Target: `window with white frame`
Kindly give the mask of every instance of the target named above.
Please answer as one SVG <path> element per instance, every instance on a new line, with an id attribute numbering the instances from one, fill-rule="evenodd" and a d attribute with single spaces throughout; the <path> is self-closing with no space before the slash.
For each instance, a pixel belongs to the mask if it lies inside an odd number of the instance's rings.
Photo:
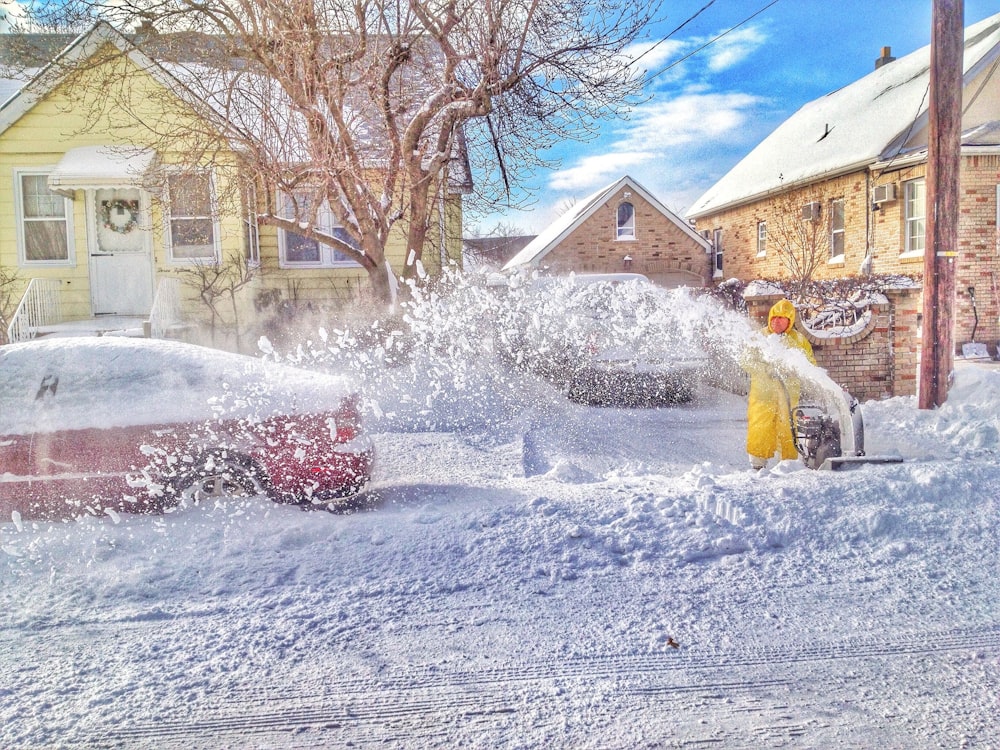
<path id="1" fill-rule="evenodd" d="M 721 228 L 715 228 L 713 232 L 714 271 L 714 275 L 721 275 L 723 271 L 723 234 Z"/>
<path id="2" fill-rule="evenodd" d="M 66 265 L 72 262 L 71 250 L 73 240 L 72 203 L 69 199 L 50 190 L 48 186 L 48 173 L 18 170 L 15 175 L 16 208 L 18 225 L 20 261 L 24 264 L 41 264 Z"/>
<path id="3" fill-rule="evenodd" d="M 926 188 L 924 178 L 904 182 L 904 252 L 918 254 L 923 253 L 925 246 L 926 216 Z"/>
<path id="4" fill-rule="evenodd" d="M 256 192 L 252 186 L 243 191 L 243 238 L 244 258 L 249 266 L 259 266 L 260 262 L 259 231 Z"/>
<path id="5" fill-rule="evenodd" d="M 214 203 L 211 174 L 206 171 L 192 172 L 175 172 L 167 175 L 167 185 L 169 218 L 168 225 L 168 240 L 171 261 L 197 261 L 214 260 L 219 257 L 217 242 L 218 234 L 213 208 Z"/>
<path id="6" fill-rule="evenodd" d="M 312 268 L 356 266 L 360 265 L 346 253 L 326 243 L 305 235 L 281 229 L 279 234 L 280 266 L 288 268 Z M 358 247 L 357 243 L 337 221 L 326 202 L 314 210 L 311 197 L 305 193 L 282 196 L 283 217 L 302 223 L 311 223 L 317 231 L 341 240 L 351 247 Z"/>
<path id="7" fill-rule="evenodd" d="M 845 251 L 845 202 L 843 198 L 840 198 L 831 200 L 830 209 L 830 258 L 843 258 Z"/>
<path id="8" fill-rule="evenodd" d="M 629 202 L 624 202 L 619 205 L 617 210 L 616 233 L 617 240 L 631 240 L 635 239 L 635 213 L 633 204 Z"/>
<path id="9" fill-rule="evenodd" d="M 766 255 L 767 231 L 766 221 L 757 221 L 757 256 L 762 257 Z"/>

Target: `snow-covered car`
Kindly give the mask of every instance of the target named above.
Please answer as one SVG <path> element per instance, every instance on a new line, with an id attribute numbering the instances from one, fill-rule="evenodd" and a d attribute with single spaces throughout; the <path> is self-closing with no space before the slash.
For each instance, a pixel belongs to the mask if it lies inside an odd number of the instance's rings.
<path id="1" fill-rule="evenodd" d="M 708 366 L 708 359 L 678 322 L 677 313 L 681 306 L 672 291 L 655 287 L 644 275 L 627 273 L 621 274 L 580 274 L 567 277 L 545 277 L 533 280 L 525 292 L 506 298 L 515 312 L 508 328 L 506 352 L 510 359 L 562 387 L 569 398 L 582 403 L 623 406 L 652 406 L 690 402 Z"/>
<path id="2" fill-rule="evenodd" d="M 254 358 L 172 341 L 125 338 L 50 338 L 0 347 L 0 520 L 69 517 L 91 513 L 160 511 L 217 497 L 266 495 L 279 502 L 325 504 L 355 495 L 368 483 L 374 456 L 371 440 L 362 431 L 359 398 L 348 381 L 339 376 L 298 369 Z"/>

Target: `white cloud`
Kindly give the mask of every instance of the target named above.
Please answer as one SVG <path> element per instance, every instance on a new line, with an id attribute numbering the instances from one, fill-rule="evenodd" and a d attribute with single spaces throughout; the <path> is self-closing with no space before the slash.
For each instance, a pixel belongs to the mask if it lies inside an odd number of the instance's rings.
<path id="1" fill-rule="evenodd" d="M 692 77 L 698 75 L 710 77 L 721 73 L 746 60 L 770 40 L 764 26 L 756 25 L 727 32 L 723 31 L 711 36 L 690 37 L 682 40 L 668 40 L 661 42 L 646 42 L 634 44 L 625 50 L 624 54 L 636 61 L 634 65 L 638 69 L 645 69 L 648 75 L 654 75 L 653 84 L 659 87 L 682 80 L 690 81 Z"/>
<path id="2" fill-rule="evenodd" d="M 26 29 L 20 28 L 25 25 L 24 18 L 26 14 L 24 3 L 9 1 L 4 1 L 0 3 L 0 33 L 10 33 L 16 25 L 19 32 Z"/>
<path id="3" fill-rule="evenodd" d="M 754 108 L 763 102 L 759 97 L 743 93 L 715 93 L 691 90 L 682 94 L 661 100 L 655 100 L 636 109 L 631 120 L 624 129 L 619 127 L 619 141 L 612 146 L 613 150 L 632 151 L 640 149 L 657 152 L 700 141 L 717 138 L 740 127 Z"/>
<path id="4" fill-rule="evenodd" d="M 752 26 L 731 32 L 714 43 L 706 51 L 709 56 L 707 67 L 710 72 L 719 73 L 743 61 L 767 42 L 768 36 L 758 27 Z"/>
<path id="5" fill-rule="evenodd" d="M 727 168 L 718 162 L 729 158 L 733 145 L 740 142 L 754 111 L 766 103 L 762 98 L 746 93 L 717 93 L 695 85 L 677 96 L 658 99 L 636 108 L 628 122 L 619 125 L 614 134 L 617 139 L 602 147 L 587 143 L 577 146 L 566 167 L 551 174 L 539 205 L 521 222 L 538 232 L 548 218 L 557 214 L 556 207 L 568 197 L 579 199 L 629 173 L 675 211 L 682 212 Z"/>
<path id="6" fill-rule="evenodd" d="M 705 92 L 694 89 L 681 95 L 648 103 L 637 108 L 629 121 L 616 130 L 617 140 L 598 150 L 592 146 L 580 146 L 590 152 L 578 157 L 567 167 L 554 172 L 548 179 L 548 189 L 579 195 L 615 180 L 631 168 L 668 158 L 668 152 L 691 144 L 710 145 L 712 140 L 720 140 L 743 126 L 753 109 L 764 102 L 761 98 L 736 92 L 728 94 Z"/>
<path id="7" fill-rule="evenodd" d="M 558 170 L 550 176 L 548 184 L 550 189 L 573 194 L 579 197 L 616 179 L 624 174 L 628 168 L 646 162 L 655 155 L 648 152 L 615 150 L 609 152 L 581 157 L 571 168 Z"/>
<path id="8" fill-rule="evenodd" d="M 539 201 L 531 211 L 517 212 L 517 223 L 537 233 L 556 216 L 567 198 L 579 199 L 629 173 L 675 212 L 682 213 L 745 152 L 754 114 L 767 104 L 766 98 L 743 92 L 718 92 L 714 77 L 745 60 L 769 40 L 763 28 L 756 26 L 732 31 L 654 81 L 660 90 L 651 100 L 635 108 L 626 122 L 615 122 L 602 139 L 583 144 L 566 144 L 561 157 L 566 166 L 548 176 L 546 187 L 538 193 Z M 710 42 L 711 36 L 632 45 L 624 53 L 636 61 L 636 67 L 655 73 Z M 663 92 L 664 85 L 676 87 L 678 80 L 685 81 L 682 91 Z"/>
<path id="9" fill-rule="evenodd" d="M 637 43 L 629 46 L 623 52 L 625 57 L 632 60 L 635 67 L 651 72 L 658 70 L 686 53 L 689 45 L 685 42 L 670 40 L 658 42 L 653 41 Z"/>

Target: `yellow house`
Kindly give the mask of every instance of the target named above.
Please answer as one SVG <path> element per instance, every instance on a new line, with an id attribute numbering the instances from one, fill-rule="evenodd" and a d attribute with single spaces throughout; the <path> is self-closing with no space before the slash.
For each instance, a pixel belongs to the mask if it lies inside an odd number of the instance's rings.
<path id="1" fill-rule="evenodd" d="M 167 336 L 173 326 L 199 324 L 215 329 L 247 328 L 275 316 L 275 310 L 332 310 L 363 297 L 368 287 L 368 272 L 351 257 L 308 237 L 257 223 L 258 207 L 265 198 L 237 185 L 234 159 L 226 159 L 226 144 L 219 138 L 211 144 L 211 128 L 180 92 L 180 85 L 167 68 L 151 60 L 105 23 L 72 40 L 56 59 L 12 92 L 0 108 L 0 314 L 8 341 L 74 328 L 94 332 L 122 331 Z M 461 255 L 461 196 L 471 181 L 450 179 L 432 237 L 433 251 L 424 253 L 424 267 L 432 275 Z M 128 77 L 127 103 L 102 101 L 102 82 L 120 75 Z M 399 229 L 385 251 L 391 268 L 401 269 L 406 259 L 403 231 Z M 316 219 L 327 233 L 339 232 L 330 210 L 320 209 Z M 164 122 L 178 138 L 164 147 Z M 143 121 L 159 122 L 158 138 L 143 127 Z M 269 196 L 277 207 L 293 196 Z"/>

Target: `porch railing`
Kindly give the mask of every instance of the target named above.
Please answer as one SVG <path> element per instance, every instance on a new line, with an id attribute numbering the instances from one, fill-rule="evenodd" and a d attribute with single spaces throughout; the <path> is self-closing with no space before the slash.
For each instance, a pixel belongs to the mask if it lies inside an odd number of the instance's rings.
<path id="1" fill-rule="evenodd" d="M 149 331 L 149 336 L 153 338 L 165 338 L 170 328 L 181 324 L 180 288 L 181 284 L 180 279 L 169 277 L 161 277 L 158 283 L 148 321 Z"/>
<path id="2" fill-rule="evenodd" d="M 30 340 L 36 336 L 40 328 L 58 323 L 62 320 L 59 289 L 62 282 L 57 279 L 32 278 L 12 318 L 7 330 L 8 341 L 12 343 Z"/>

